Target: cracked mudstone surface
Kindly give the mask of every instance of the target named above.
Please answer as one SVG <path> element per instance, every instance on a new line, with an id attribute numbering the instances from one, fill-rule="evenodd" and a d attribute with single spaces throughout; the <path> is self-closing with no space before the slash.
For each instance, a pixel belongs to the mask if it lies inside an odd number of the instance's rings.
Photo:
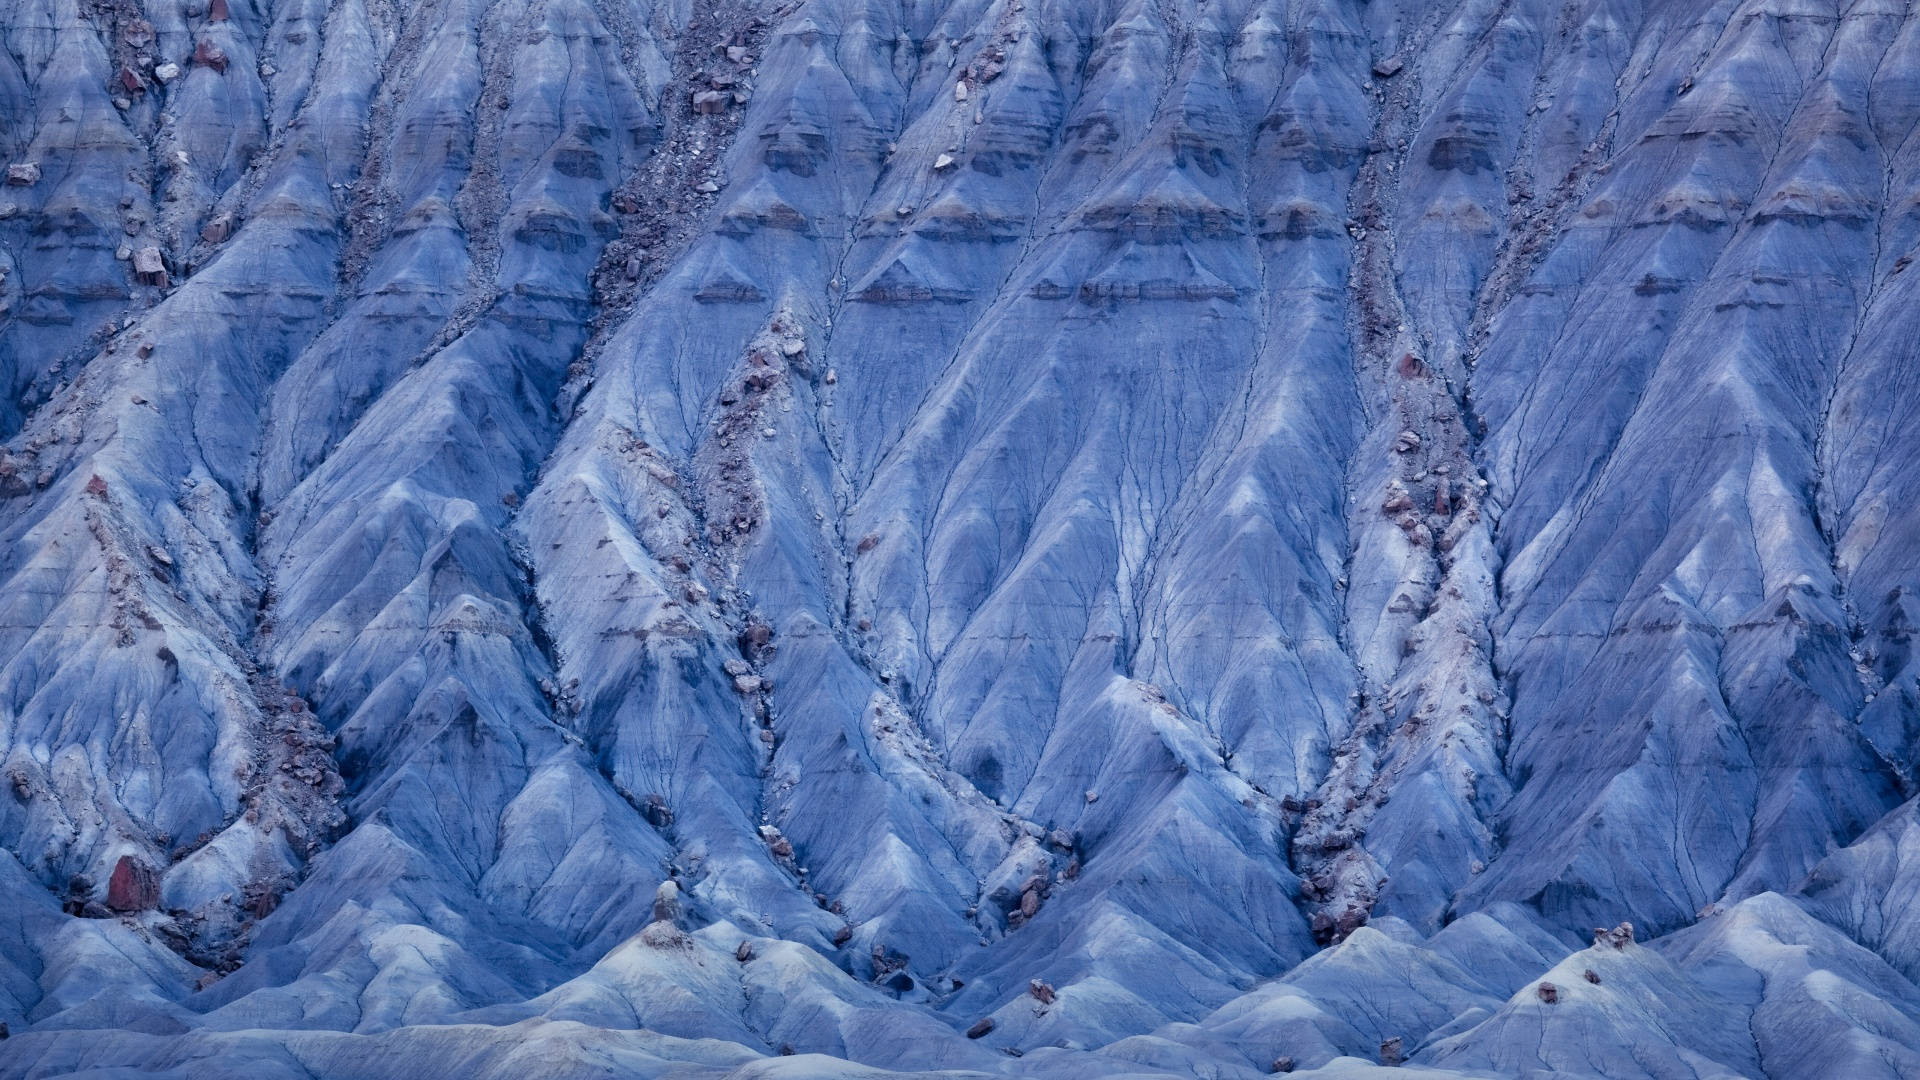
<path id="1" fill-rule="evenodd" d="M 0 0 L 0 1077 L 1247 1077 L 1269 1075 L 1920 1077 L 1920 821 L 1912 801 L 1920 742 L 1920 301 L 1920 11 L 1891 0 Z"/>

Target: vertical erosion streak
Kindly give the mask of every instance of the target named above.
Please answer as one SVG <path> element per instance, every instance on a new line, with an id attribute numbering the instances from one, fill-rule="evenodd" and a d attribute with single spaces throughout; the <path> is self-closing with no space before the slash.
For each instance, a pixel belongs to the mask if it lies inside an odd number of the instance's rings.
<path id="1" fill-rule="evenodd" d="M 1371 408 L 1371 426 L 1349 468 L 1349 524 L 1353 545 L 1347 604 L 1347 643 L 1362 680 L 1352 732 L 1335 748 L 1327 777 L 1306 806 L 1292 845 L 1320 940 L 1339 940 L 1377 911 L 1400 916 L 1428 931 L 1445 922 L 1454 896 L 1496 853 L 1491 817 L 1508 793 L 1501 760 L 1506 702 L 1492 665 L 1491 621 L 1496 607 L 1496 559 L 1483 502 L 1487 484 L 1477 470 L 1452 329 L 1419 324 L 1397 287 L 1395 223 L 1408 219 L 1401 206 L 1406 178 L 1423 167 L 1408 154 L 1438 117 L 1426 111 L 1461 81 L 1478 77 L 1496 45 L 1498 20 L 1467 35 L 1479 41 L 1456 72 L 1429 70 L 1427 42 L 1461 13 L 1432 12 L 1402 48 L 1415 62 L 1388 76 L 1370 154 L 1355 184 L 1349 228 L 1357 248 L 1350 291 L 1357 377 Z"/>

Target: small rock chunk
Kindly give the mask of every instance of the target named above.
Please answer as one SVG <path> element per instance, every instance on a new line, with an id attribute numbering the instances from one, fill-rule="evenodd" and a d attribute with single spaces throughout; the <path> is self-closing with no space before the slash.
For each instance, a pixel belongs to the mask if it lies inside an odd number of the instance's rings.
<path id="1" fill-rule="evenodd" d="M 134 254 L 133 263 L 136 278 L 141 284 L 164 288 L 169 284 L 168 275 L 162 255 L 157 247 L 150 246 L 138 249 Z"/>
<path id="2" fill-rule="evenodd" d="M 151 909 L 157 906 L 159 899 L 158 880 L 152 869 L 131 855 L 123 855 L 116 864 L 109 881 L 106 903 L 111 910 L 124 913 Z"/>
<path id="3" fill-rule="evenodd" d="M 228 58 L 222 49 L 209 40 L 203 38 L 197 43 L 193 57 L 195 63 L 212 69 L 217 73 L 224 74 L 228 64 Z"/>
<path id="4" fill-rule="evenodd" d="M 676 881 L 669 879 L 662 882 L 656 891 L 652 907 L 653 919 L 657 922 L 674 923 L 679 918 L 681 906 L 679 900 L 679 887 Z"/>
<path id="5" fill-rule="evenodd" d="M 210 219 L 201 232 L 201 240 L 211 244 L 221 244 L 230 236 L 234 219 L 230 213 L 221 213 Z"/>
<path id="6" fill-rule="evenodd" d="M 1596 927 L 1594 931 L 1594 946 L 1607 945 L 1619 951 L 1635 941 L 1634 929 L 1631 923 L 1623 921 L 1611 930 Z"/>

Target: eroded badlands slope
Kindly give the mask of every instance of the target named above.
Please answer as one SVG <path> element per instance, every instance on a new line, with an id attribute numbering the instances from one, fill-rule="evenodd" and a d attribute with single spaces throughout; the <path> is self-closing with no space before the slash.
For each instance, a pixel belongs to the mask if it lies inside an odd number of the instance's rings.
<path id="1" fill-rule="evenodd" d="M 1400 1059 L 1459 1075 L 1920 1076 L 1920 826 L 1909 798 L 1920 735 L 1919 502 L 1920 15 L 1900 1 L 790 0 L 0 0 L 0 858 L 0 1076 L 851 1076 L 891 1070 L 1077 1077 L 1357 1074 Z"/>

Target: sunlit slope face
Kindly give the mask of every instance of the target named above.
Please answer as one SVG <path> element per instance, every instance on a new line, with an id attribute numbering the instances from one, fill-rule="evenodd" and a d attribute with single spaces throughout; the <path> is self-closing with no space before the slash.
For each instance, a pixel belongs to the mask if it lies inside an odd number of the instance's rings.
<path id="1" fill-rule="evenodd" d="M 1920 924 L 1908 910 L 1920 520 L 1913 253 L 1920 244 L 1920 19 L 1901 4 L 875 1 L 0 2 L 0 933 L 0 1077 L 73 1073 L 269 1077 L 970 1074 L 1234 1077 L 1407 1062 L 1469 1075 L 1920 1075 Z"/>

